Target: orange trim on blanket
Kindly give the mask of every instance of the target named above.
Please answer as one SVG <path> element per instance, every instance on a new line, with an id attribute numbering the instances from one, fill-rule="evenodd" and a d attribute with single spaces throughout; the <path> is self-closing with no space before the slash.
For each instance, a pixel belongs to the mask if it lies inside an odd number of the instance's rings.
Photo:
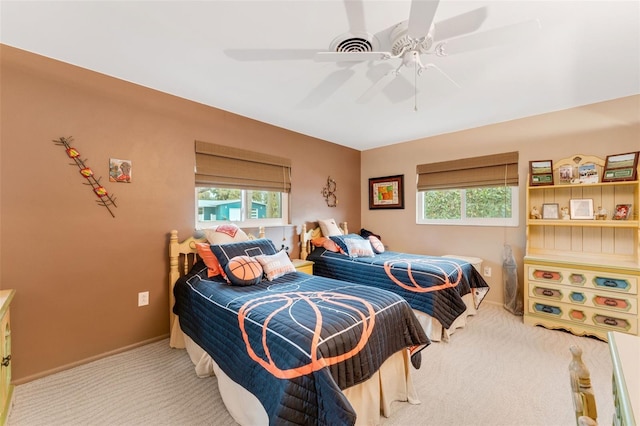
<path id="1" fill-rule="evenodd" d="M 455 287 L 459 284 L 462 278 L 462 268 L 455 262 L 442 259 L 425 259 L 419 260 L 411 259 L 396 259 L 398 260 L 386 261 L 384 264 L 384 269 L 390 279 L 399 286 L 409 291 L 420 293 L 424 293 L 442 290 L 445 289 Z M 442 275 L 430 274 L 437 278 L 443 279 L 443 284 L 427 287 L 421 287 L 415 280 L 411 268 L 411 264 L 412 260 L 416 261 L 418 263 L 427 263 L 432 264 L 442 272 Z M 392 272 L 394 266 L 399 263 L 406 264 L 406 272 L 413 286 L 411 286 L 397 279 Z M 457 273 L 457 280 L 454 282 L 451 281 L 449 276 L 443 268 L 435 264 L 437 263 L 444 263 L 455 266 Z"/>
<path id="2" fill-rule="evenodd" d="M 352 357 L 362 350 L 367 343 L 373 331 L 375 323 L 375 310 L 369 302 L 359 297 L 339 293 L 327 292 L 293 292 L 289 293 L 271 295 L 251 300 L 241 307 L 238 313 L 239 324 L 248 353 L 250 357 L 273 375 L 282 379 L 289 379 L 309 374 L 330 365 L 336 364 Z M 310 347 L 306 348 L 309 352 L 311 359 L 309 363 L 298 367 L 284 370 L 278 367 L 272 357 L 267 342 L 267 337 L 269 322 L 279 313 L 289 308 L 295 303 L 307 303 L 316 315 L 316 320 L 311 341 Z M 322 327 L 322 313 L 316 303 L 330 304 L 351 311 L 360 318 L 363 328 L 362 334 L 357 345 L 349 351 L 332 357 L 323 358 L 318 349 Z M 252 310 L 262 305 L 274 303 L 283 304 L 273 310 L 264 321 L 262 332 L 262 347 L 266 356 L 266 360 L 256 354 L 251 345 L 245 326 L 245 321 Z M 355 307 L 342 302 L 344 300 L 356 301 L 363 304 L 367 312 L 365 313 Z"/>

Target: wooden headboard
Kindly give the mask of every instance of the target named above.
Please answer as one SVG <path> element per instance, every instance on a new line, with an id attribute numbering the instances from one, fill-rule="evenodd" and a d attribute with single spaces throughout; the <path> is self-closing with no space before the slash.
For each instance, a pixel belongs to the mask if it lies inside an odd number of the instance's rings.
<path id="1" fill-rule="evenodd" d="M 202 236 L 199 237 L 191 236 L 183 241 L 179 241 L 178 230 L 171 230 L 169 238 L 169 293 L 170 341 L 170 346 L 176 348 L 184 348 L 184 342 L 176 317 L 173 312 L 173 307 L 175 303 L 175 299 L 173 290 L 176 282 L 179 278 L 187 274 L 195 263 L 200 259 L 197 253 L 196 243 L 207 243 L 206 237 Z M 258 238 L 265 238 L 265 233 L 264 227 L 259 227 Z M 246 232 L 250 239 L 255 239 L 256 237 L 250 233 Z"/>
<path id="2" fill-rule="evenodd" d="M 306 223 L 301 226 L 300 241 L 300 259 L 305 260 L 309 254 L 313 249 L 311 242 L 312 239 L 317 238 L 322 236 L 321 228 L 317 225 L 309 230 L 308 231 Z M 348 234 L 348 226 L 347 222 L 342 222 L 339 225 L 344 235 Z"/>

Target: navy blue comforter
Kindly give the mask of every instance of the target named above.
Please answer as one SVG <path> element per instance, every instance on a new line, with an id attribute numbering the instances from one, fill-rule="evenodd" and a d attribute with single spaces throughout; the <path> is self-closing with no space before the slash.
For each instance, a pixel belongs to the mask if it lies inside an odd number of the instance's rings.
<path id="1" fill-rule="evenodd" d="M 344 254 L 332 252 L 319 247 L 313 250 L 306 260 L 314 261 L 314 274 L 326 277 L 352 282 L 383 289 L 397 293 L 407 300 L 412 307 L 437 319 L 445 328 L 449 328 L 455 319 L 459 317 L 466 309 L 462 296 L 474 291 L 477 308 L 489 290 L 487 283 L 470 263 L 460 259 L 410 254 L 388 251 L 369 257 L 352 258 Z"/>
<path id="2" fill-rule="evenodd" d="M 223 281 L 208 280 L 205 265 L 198 262 L 189 274 L 177 281 L 174 290 L 176 301 L 173 311 L 179 316 L 181 329 L 207 352 L 230 378 L 254 394 L 261 402 L 269 416 L 270 423 L 341 425 L 355 423 L 355 413 L 341 390 L 362 382 L 371 377 L 388 357 L 404 348 L 413 348 L 417 353 L 429 343 L 409 305 L 396 294 L 359 285 L 295 272 L 270 282 L 266 280 L 254 286 L 242 287 L 229 286 Z"/>

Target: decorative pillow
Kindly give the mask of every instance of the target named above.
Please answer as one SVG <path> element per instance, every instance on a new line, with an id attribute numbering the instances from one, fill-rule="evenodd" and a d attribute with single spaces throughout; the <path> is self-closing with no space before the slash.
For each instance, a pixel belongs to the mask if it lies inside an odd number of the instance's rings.
<path id="1" fill-rule="evenodd" d="M 342 253 L 345 254 L 343 252 L 334 241 L 329 238 L 325 237 L 320 237 L 312 239 L 312 244 L 316 247 L 322 247 L 329 251 L 338 253 Z"/>
<path id="2" fill-rule="evenodd" d="M 231 285 L 244 286 L 248 286 L 257 284 L 261 281 L 263 273 L 263 269 L 260 263 L 252 257 L 246 256 L 237 256 L 230 259 L 225 268 L 226 275 L 228 280 Z"/>
<path id="3" fill-rule="evenodd" d="M 286 274 L 291 273 L 296 271 L 295 267 L 285 251 L 281 251 L 273 255 L 266 255 L 256 256 L 256 259 L 262 266 L 266 277 L 270 282 Z"/>
<path id="4" fill-rule="evenodd" d="M 372 247 L 374 252 L 378 254 L 382 253 L 386 250 L 382 242 L 376 236 L 370 235 L 368 239 Z"/>
<path id="5" fill-rule="evenodd" d="M 210 244 L 220 244 L 245 241 L 249 240 L 248 235 L 235 224 L 224 224 L 202 230 Z"/>
<path id="6" fill-rule="evenodd" d="M 344 240 L 347 247 L 347 254 L 351 257 L 374 257 L 375 255 L 369 240 L 361 239 L 348 238 Z"/>
<path id="7" fill-rule="evenodd" d="M 225 274 L 217 258 L 212 251 L 209 244 L 205 243 L 196 243 L 197 252 L 200 257 L 208 268 L 208 277 L 211 277 L 219 275 L 225 275 Z"/>
<path id="8" fill-rule="evenodd" d="M 323 236 L 328 237 L 338 235 L 343 235 L 343 234 L 336 222 L 333 218 L 328 219 L 318 220 L 319 225 L 321 229 Z"/>
<path id="9" fill-rule="evenodd" d="M 346 235 L 334 236 L 328 237 L 333 241 L 334 241 L 343 252 L 343 253 L 348 254 L 348 249 L 345 242 L 346 239 L 354 239 L 365 240 L 360 235 L 356 234 L 348 234 Z"/>
<path id="10" fill-rule="evenodd" d="M 228 263 L 233 257 L 240 256 L 245 256 L 254 257 L 260 255 L 271 255 L 276 253 L 277 251 L 272 241 L 263 237 L 262 239 L 250 240 L 239 242 L 223 244 L 211 244 L 211 250 L 218 260 L 223 270 Z"/>

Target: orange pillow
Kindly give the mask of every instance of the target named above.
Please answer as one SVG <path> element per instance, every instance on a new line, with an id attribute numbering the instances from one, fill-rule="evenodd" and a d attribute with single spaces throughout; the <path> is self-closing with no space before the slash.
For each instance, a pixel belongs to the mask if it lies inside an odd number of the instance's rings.
<path id="1" fill-rule="evenodd" d="M 327 250 L 333 252 L 340 253 L 344 254 L 344 252 L 334 241 L 329 238 L 325 237 L 318 237 L 311 240 L 312 244 L 316 247 L 323 247 Z"/>
<path id="2" fill-rule="evenodd" d="M 196 247 L 198 254 L 208 268 L 208 277 L 212 277 L 214 276 L 221 275 L 226 278 L 226 276 L 217 258 L 211 250 L 209 244 L 205 243 L 196 243 Z"/>

